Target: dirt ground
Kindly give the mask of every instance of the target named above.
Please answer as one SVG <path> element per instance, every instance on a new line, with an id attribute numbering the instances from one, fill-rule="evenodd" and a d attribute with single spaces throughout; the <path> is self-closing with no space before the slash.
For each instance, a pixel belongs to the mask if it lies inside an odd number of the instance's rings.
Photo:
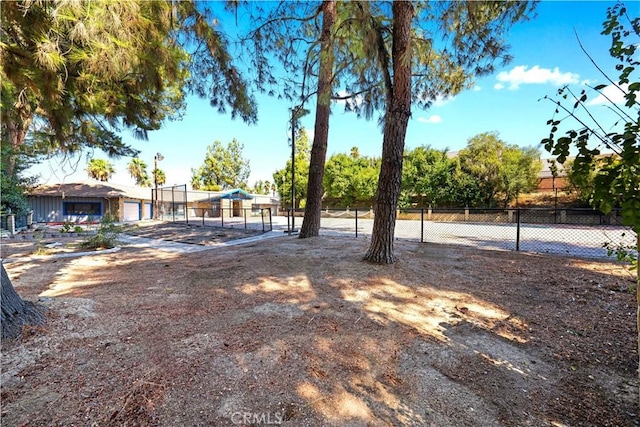
<path id="1" fill-rule="evenodd" d="M 400 262 L 391 266 L 377 266 L 360 261 L 369 243 L 366 239 L 320 237 L 308 240 L 283 235 L 278 238 L 184 254 L 149 248 L 123 247 L 120 251 L 73 257 L 26 257 L 35 249 L 35 241 L 2 241 L 2 256 L 14 259 L 5 265 L 17 291 L 25 298 L 39 302 L 50 310 L 46 326 L 26 329 L 21 339 L 2 341 L 2 426 L 222 426 L 245 425 L 341 426 L 639 426 L 635 297 L 628 291 L 634 280 L 623 265 L 607 262 L 429 244 L 396 242 Z M 162 230 L 147 229 L 146 237 L 162 237 Z"/>
<path id="2" fill-rule="evenodd" d="M 168 241 L 209 246 L 218 243 L 260 235 L 262 232 L 257 230 L 238 228 L 225 228 L 184 224 L 178 223 L 150 223 L 139 226 L 131 227 L 127 230 L 127 234 L 135 236 L 151 238 L 160 238 L 163 240 Z"/>

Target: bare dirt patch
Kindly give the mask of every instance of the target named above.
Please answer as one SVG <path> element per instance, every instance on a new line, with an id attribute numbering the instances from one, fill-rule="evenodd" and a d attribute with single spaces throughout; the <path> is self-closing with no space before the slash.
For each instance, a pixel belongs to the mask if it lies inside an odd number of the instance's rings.
<path id="1" fill-rule="evenodd" d="M 27 234 L 19 234 L 14 238 L 11 239 L 3 238 L 1 242 L 2 248 L 0 252 L 3 258 L 25 257 L 55 255 L 77 252 L 83 252 L 92 251 L 91 249 L 81 248 L 80 243 L 87 237 L 81 236 L 76 236 L 56 235 L 53 233 L 48 233 L 44 238 L 37 237 L 32 233 Z"/>
<path id="2" fill-rule="evenodd" d="M 189 225 L 181 223 L 148 223 L 128 228 L 126 233 L 130 235 L 155 239 L 159 239 L 183 243 L 203 245 L 213 245 L 218 243 L 260 235 L 262 232 L 257 230 L 240 228 L 228 228 L 205 226 L 194 224 Z"/>
<path id="3" fill-rule="evenodd" d="M 27 332 L 22 340 L 2 342 L 2 423 L 8 425 L 174 425 L 209 426 L 277 424 L 296 426 L 426 425 L 439 426 L 638 426 L 634 295 L 627 291 L 633 280 L 624 267 L 615 263 L 417 243 L 396 243 L 401 262 L 389 267 L 361 262 L 368 242 L 361 239 L 321 237 L 307 240 L 285 237 L 184 255 L 126 246 L 117 253 L 62 259 L 32 260 L 5 265 L 19 293 L 50 308 L 47 326 Z"/>

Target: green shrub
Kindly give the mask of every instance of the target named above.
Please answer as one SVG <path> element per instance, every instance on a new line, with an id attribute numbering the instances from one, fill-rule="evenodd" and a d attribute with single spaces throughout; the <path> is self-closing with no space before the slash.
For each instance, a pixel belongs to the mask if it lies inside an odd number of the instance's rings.
<path id="1" fill-rule="evenodd" d="M 59 231 L 61 232 L 59 233 L 70 233 L 74 224 L 75 223 L 73 223 L 69 221 L 65 221 L 62 225 Z"/>
<path id="2" fill-rule="evenodd" d="M 93 249 L 109 249 L 115 247 L 119 244 L 119 236 L 122 231 L 122 227 L 116 224 L 115 217 L 112 215 L 105 215 L 102 219 L 98 228 L 95 234 L 89 237 L 81 243 L 81 247 Z"/>

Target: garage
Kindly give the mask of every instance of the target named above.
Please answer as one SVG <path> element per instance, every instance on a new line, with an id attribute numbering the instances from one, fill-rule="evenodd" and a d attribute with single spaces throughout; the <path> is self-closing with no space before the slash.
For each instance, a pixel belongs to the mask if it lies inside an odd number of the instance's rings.
<path id="1" fill-rule="evenodd" d="M 143 208 L 142 218 L 140 219 L 151 219 L 152 217 L 152 205 L 151 203 L 145 202 Z"/>
<path id="2" fill-rule="evenodd" d="M 125 201 L 124 204 L 123 221 L 137 221 L 141 220 L 140 215 L 141 210 L 140 206 L 140 202 Z"/>

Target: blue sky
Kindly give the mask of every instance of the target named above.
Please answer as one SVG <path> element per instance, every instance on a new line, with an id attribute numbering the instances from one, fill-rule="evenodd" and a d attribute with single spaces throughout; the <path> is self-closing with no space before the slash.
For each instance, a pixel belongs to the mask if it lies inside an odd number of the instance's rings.
<path id="1" fill-rule="evenodd" d="M 537 17 L 513 27 L 508 38 L 514 60 L 493 74 L 477 80 L 474 88 L 447 100 L 439 100 L 427 111 L 414 108 L 406 139 L 406 148 L 410 149 L 422 145 L 457 151 L 465 146 L 469 138 L 484 132 L 497 132 L 506 143 L 541 148 L 543 158 L 548 156 L 539 143 L 550 131 L 545 122 L 552 116 L 554 107 L 549 101 L 541 100 L 545 95 L 554 95 L 559 87 L 569 84 L 579 92 L 585 82 L 595 86 L 606 81 L 580 49 L 574 31 L 578 34 L 585 48 L 603 69 L 616 77 L 612 59 L 608 56 L 609 38 L 600 34 L 607 8 L 616 3 L 600 1 L 542 1 L 537 8 Z M 190 183 L 191 170 L 202 164 L 207 146 L 217 139 L 225 144 L 235 138 L 244 144 L 244 157 L 249 159 L 251 170 L 249 186 L 258 180 L 272 180 L 273 171 L 283 168 L 291 153 L 288 143 L 290 102 L 258 96 L 258 125 L 250 125 L 218 113 L 210 107 L 207 100 L 189 98 L 187 110 L 182 120 L 166 123 L 162 129 L 150 133 L 148 141 L 135 140 L 128 131 L 122 134 L 125 141 L 141 151 L 140 158 L 152 169 L 154 155 L 159 152 L 165 157 L 158 167 L 165 171 L 168 185 Z M 352 113 L 344 113 L 342 106 L 335 104 L 331 116 L 328 155 L 348 151 L 356 145 L 362 155 L 381 156 L 382 134 L 376 120 L 359 119 Z M 41 174 L 40 183 L 74 182 L 86 180 L 86 152 L 79 158 L 62 160 L 57 158 L 42 163 L 28 171 Z M 117 170 L 110 182 L 129 185 L 134 183 L 126 171 L 127 158 L 111 160 Z M 307 130 L 313 129 L 313 100 L 308 106 L 312 112 L 301 121 Z M 639 16 L 640 2 L 627 2 L 630 16 Z M 593 105 L 594 115 L 608 114 L 604 105 Z M 94 152 L 92 157 L 107 158 L 102 152 Z"/>

